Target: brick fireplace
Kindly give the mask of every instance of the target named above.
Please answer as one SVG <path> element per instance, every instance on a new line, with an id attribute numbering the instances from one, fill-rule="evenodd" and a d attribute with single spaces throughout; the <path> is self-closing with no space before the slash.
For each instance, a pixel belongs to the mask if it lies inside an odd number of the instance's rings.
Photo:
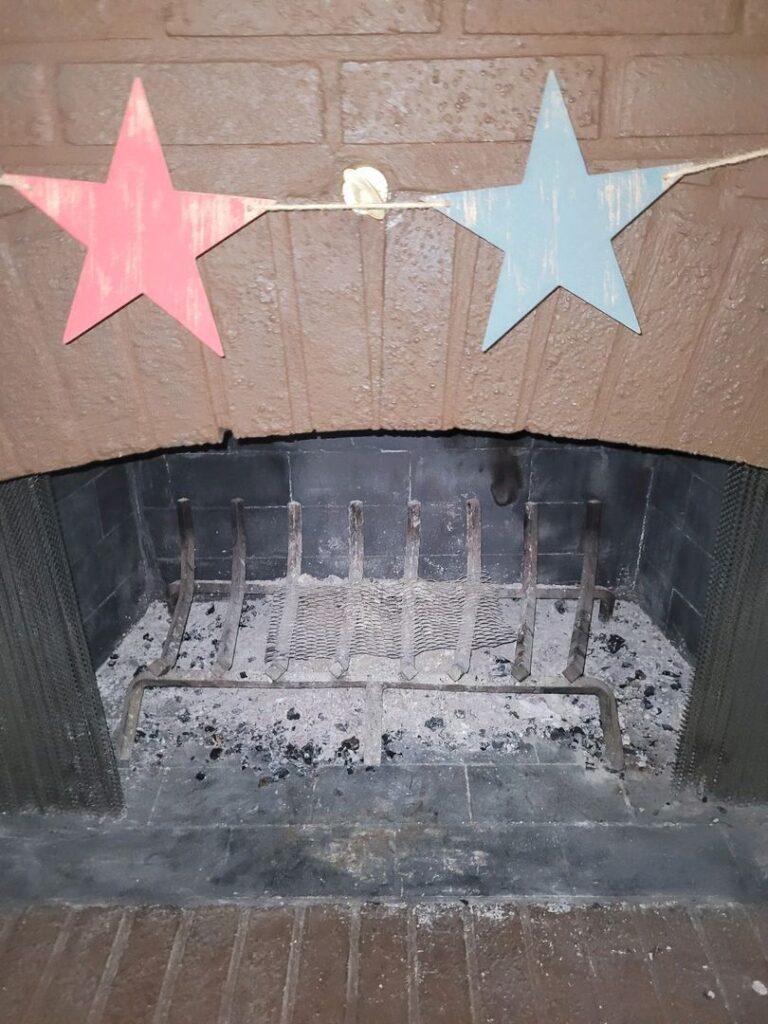
<path id="1" fill-rule="evenodd" d="M 768 160 L 689 175 L 617 236 L 614 248 L 644 331 L 640 337 L 560 288 L 487 352 L 480 351 L 502 254 L 435 210 L 390 209 L 381 222 L 345 210 L 266 213 L 197 260 L 226 354 L 221 360 L 143 296 L 64 347 L 59 343 L 82 263 L 82 247 L 10 188 L 0 188 L 0 294 L 4 315 L 0 393 L 0 501 L 15 509 L 12 527 L 0 521 L 0 581 L 12 610 L 0 623 L 15 686 L 0 690 L 0 795 L 3 806 L 117 811 L 123 786 L 123 818 L 88 822 L 73 846 L 69 821 L 0 828 L 0 871 L 10 887 L 56 899 L 187 899 L 474 894 L 687 897 L 694 886 L 730 901 L 765 883 L 747 820 L 730 835 L 708 795 L 765 798 L 739 766 L 758 745 L 764 716 L 757 683 L 766 641 L 761 603 L 768 572 L 760 558 L 768 451 L 765 297 L 768 286 Z M 0 160 L 3 172 L 104 181 L 132 79 L 141 76 L 176 189 L 271 197 L 279 204 L 339 201 L 343 171 L 365 164 L 381 170 L 396 202 L 521 180 L 548 71 L 555 71 L 590 173 L 717 158 L 763 147 L 768 139 L 768 24 L 762 0 L 648 2 L 408 0 L 395 4 L 169 2 L 165 4 L 29 0 L 0 29 Z M 162 651 L 180 580 L 177 503 L 188 498 L 195 522 L 197 581 L 228 581 L 232 567 L 231 500 L 242 499 L 247 579 L 273 581 L 287 573 L 290 510 L 302 506 L 302 572 L 314 580 L 349 579 L 350 502 L 362 503 L 365 580 L 395 582 L 408 574 L 408 503 L 421 503 L 417 582 L 464 584 L 469 573 L 467 500 L 479 511 L 482 560 L 469 586 L 515 585 L 527 598 L 526 524 L 535 505 L 542 603 L 534 668 L 560 673 L 580 615 L 592 632 L 582 662 L 616 698 L 627 769 L 609 759 L 594 694 L 514 693 L 515 644 L 484 645 L 464 680 L 478 691 L 392 694 L 375 739 L 395 775 L 364 761 L 362 692 L 284 692 L 267 680 L 257 695 L 193 686 L 148 690 L 120 773 L 112 749 L 125 696 Z M 219 594 L 200 593 L 181 629 L 185 670 L 212 673 L 224 617 Z M 274 632 L 274 603 L 247 599 L 233 680 L 259 678 Z M 589 559 L 583 529 L 591 502 L 601 506 L 596 588 L 618 598 L 612 620 L 576 597 Z M 457 682 L 427 651 L 417 670 Z M 672 770 L 678 748 L 678 780 L 701 785 L 673 799 Z M 93 842 L 93 874 L 74 863 Z M 329 679 L 330 657 L 309 680 Z"/>

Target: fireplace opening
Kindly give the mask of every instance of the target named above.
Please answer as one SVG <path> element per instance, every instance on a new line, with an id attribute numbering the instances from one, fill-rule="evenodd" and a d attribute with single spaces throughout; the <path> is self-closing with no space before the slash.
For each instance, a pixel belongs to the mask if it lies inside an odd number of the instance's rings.
<path id="1" fill-rule="evenodd" d="M 365 434 L 250 441 L 229 438 L 220 446 L 166 452 L 58 474 L 53 478 L 59 516 L 99 687 L 125 774 L 174 766 L 202 783 L 216 761 L 254 774 L 260 785 L 332 763 L 353 771 L 391 761 L 406 764 L 573 759 L 589 768 L 630 769 L 670 779 L 699 640 L 726 463 L 690 456 L 522 435 L 455 434 Z"/>

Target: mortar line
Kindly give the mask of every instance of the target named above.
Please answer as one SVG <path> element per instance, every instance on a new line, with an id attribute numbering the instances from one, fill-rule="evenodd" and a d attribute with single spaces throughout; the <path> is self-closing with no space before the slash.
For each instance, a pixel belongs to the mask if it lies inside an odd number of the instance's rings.
<path id="1" fill-rule="evenodd" d="M 300 906 L 294 912 L 289 954 L 283 990 L 283 998 L 280 1019 L 280 1024 L 290 1024 L 293 1018 L 297 992 L 300 963 L 304 936 L 306 913 L 306 907 Z"/>
<path id="2" fill-rule="evenodd" d="M 352 906 L 349 923 L 349 945 L 347 969 L 346 994 L 346 1003 L 344 1019 L 344 1024 L 357 1024 L 358 1013 L 359 972 L 360 952 L 361 908 L 358 904 Z"/>
<path id="3" fill-rule="evenodd" d="M 407 987 L 408 1003 L 408 1024 L 421 1024 L 420 1011 L 418 993 L 418 953 L 416 933 L 416 907 L 409 907 L 407 913 L 407 925 L 406 938 L 408 977 Z"/>
<path id="4" fill-rule="evenodd" d="M 534 1010 L 538 1024 L 545 1024 L 549 1016 L 543 1003 L 540 987 L 540 980 L 533 963 L 531 922 L 526 904 L 517 909 L 520 921 L 524 947 L 524 952 L 529 985 L 533 998 Z"/>
<path id="5" fill-rule="evenodd" d="M 478 961 L 476 936 L 474 926 L 474 916 L 471 908 L 467 905 L 462 905 L 462 911 L 463 929 L 467 979 L 470 1008 L 470 1017 L 473 1024 L 479 1024 L 483 1020 L 479 965 Z"/>
<path id="6" fill-rule="evenodd" d="M 189 932 L 195 912 L 194 910 L 182 910 L 181 919 L 177 928 L 167 962 L 160 990 L 152 1019 L 152 1024 L 164 1024 L 170 1010 L 176 978 L 182 961 Z"/>
<path id="7" fill-rule="evenodd" d="M 232 1006 L 250 920 L 251 908 L 247 907 L 240 910 L 229 963 L 227 977 L 223 986 L 218 1017 L 219 1024 L 229 1024 L 231 1018 Z"/>
<path id="8" fill-rule="evenodd" d="M 49 954 L 44 968 L 39 976 L 32 995 L 21 1018 L 24 1022 L 37 1020 L 40 1006 L 46 995 L 54 976 L 56 968 L 71 934 L 75 917 L 77 912 L 74 908 L 70 908 L 59 930 Z"/>
<path id="9" fill-rule="evenodd" d="M 86 1024 L 99 1024 L 103 1017 L 112 984 L 117 974 L 121 960 L 129 939 L 135 913 L 134 909 L 127 909 L 122 912 L 113 941 L 86 1019 Z"/>

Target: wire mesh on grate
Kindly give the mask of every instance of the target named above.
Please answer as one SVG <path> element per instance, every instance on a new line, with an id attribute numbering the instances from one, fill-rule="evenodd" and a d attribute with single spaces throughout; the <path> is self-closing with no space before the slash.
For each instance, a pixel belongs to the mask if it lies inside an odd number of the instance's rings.
<path id="1" fill-rule="evenodd" d="M 414 617 L 413 654 L 418 655 L 430 650 L 454 649 L 457 645 L 465 601 L 472 589 L 465 579 L 451 581 L 401 580 L 365 580 L 356 584 L 299 584 L 299 598 L 289 652 L 290 659 L 334 658 L 347 613 L 354 621 L 349 654 L 397 659 L 402 653 L 403 616 L 406 598 L 413 601 Z M 478 586 L 479 600 L 472 643 L 472 648 L 497 647 L 516 640 L 517 627 L 505 621 L 495 587 L 482 581 Z M 274 596 L 271 607 L 267 647 L 267 661 L 275 656 L 278 632 L 284 604 L 284 590 Z"/>

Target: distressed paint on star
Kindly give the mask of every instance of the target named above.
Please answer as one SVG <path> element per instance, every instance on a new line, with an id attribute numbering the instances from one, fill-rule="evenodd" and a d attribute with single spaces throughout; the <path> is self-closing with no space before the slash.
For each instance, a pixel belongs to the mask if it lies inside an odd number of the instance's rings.
<path id="1" fill-rule="evenodd" d="M 549 72 L 523 181 L 519 184 L 449 193 L 428 198 L 450 203 L 441 212 L 505 252 L 482 347 L 486 351 L 559 286 L 565 288 L 638 334 L 641 330 L 610 240 L 675 182 L 674 173 L 682 164 L 589 175 L 554 72 Z"/>
<path id="2" fill-rule="evenodd" d="M 143 293 L 219 355 L 224 355 L 220 338 L 195 259 L 257 217 L 274 204 L 274 200 L 178 191 L 174 189 L 141 81 L 137 77 L 133 85 L 106 183 L 5 174 L 3 182 L 12 186 L 88 249 L 63 336 L 65 345 Z"/>

